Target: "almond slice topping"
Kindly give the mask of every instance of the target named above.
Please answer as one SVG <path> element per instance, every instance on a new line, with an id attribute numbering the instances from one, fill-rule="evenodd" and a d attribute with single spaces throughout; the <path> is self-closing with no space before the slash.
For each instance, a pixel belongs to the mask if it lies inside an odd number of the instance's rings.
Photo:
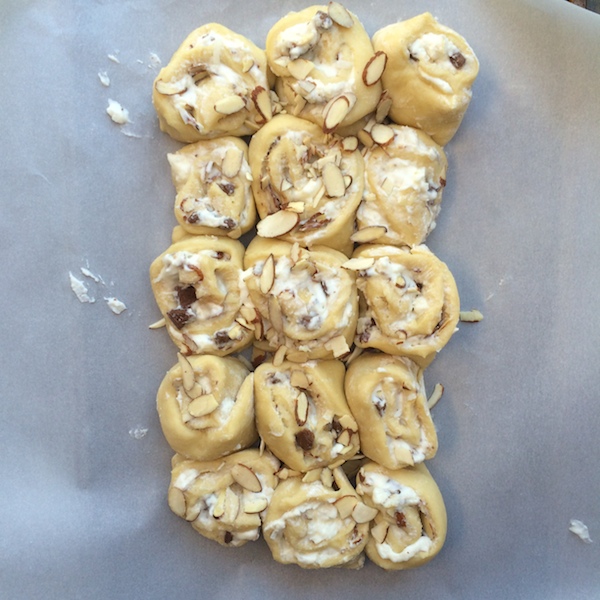
<path id="1" fill-rule="evenodd" d="M 253 59 L 249 57 L 245 57 L 242 62 L 242 71 L 243 73 L 247 73 L 254 65 L 254 61 Z"/>
<path id="2" fill-rule="evenodd" d="M 373 266 L 376 260 L 372 257 L 357 257 L 348 260 L 342 264 L 342 268 L 359 271 L 365 270 Z"/>
<path id="3" fill-rule="evenodd" d="M 321 477 L 320 478 L 322 483 L 327 487 L 332 487 L 334 481 L 333 474 L 330 468 L 323 468 L 321 473 Z"/>
<path id="4" fill-rule="evenodd" d="M 223 174 L 230 179 L 237 176 L 242 166 L 243 158 L 243 152 L 234 145 L 226 150 L 222 165 Z"/>
<path id="5" fill-rule="evenodd" d="M 325 343 L 325 348 L 333 353 L 334 357 L 337 358 L 346 354 L 350 352 L 350 349 L 344 336 L 340 335 L 333 338 Z"/>
<path id="6" fill-rule="evenodd" d="M 280 333 L 283 329 L 283 316 L 281 312 L 281 308 L 278 301 L 277 297 L 273 296 L 269 296 L 268 301 L 268 305 L 269 319 L 273 328 Z"/>
<path id="7" fill-rule="evenodd" d="M 372 242 L 376 240 L 387 233 L 387 228 L 384 226 L 371 226 L 363 228 L 357 231 L 352 235 L 350 239 L 354 242 L 359 244 L 363 244 Z"/>
<path id="8" fill-rule="evenodd" d="M 352 512 L 352 516 L 358 524 L 367 523 L 374 519 L 378 512 L 377 508 L 372 508 L 361 502 L 357 503 Z"/>
<path id="9" fill-rule="evenodd" d="M 243 507 L 244 512 L 248 514 L 257 514 L 265 510 L 268 506 L 268 499 L 264 496 L 252 497 L 244 498 Z"/>
<path id="10" fill-rule="evenodd" d="M 376 122 L 380 123 L 384 121 L 387 116 L 392 105 L 392 99 L 386 89 L 382 94 L 376 108 L 375 114 L 375 118 Z"/>
<path id="11" fill-rule="evenodd" d="M 191 364 L 187 358 L 183 354 L 179 353 L 177 355 L 179 365 L 181 369 L 182 373 L 182 381 L 184 389 L 188 391 L 192 389 L 195 383 L 195 375 L 194 370 Z"/>
<path id="12" fill-rule="evenodd" d="M 346 28 L 350 28 L 353 26 L 354 22 L 352 17 L 346 8 L 337 2 L 330 2 L 328 8 L 328 14 L 331 19 L 336 23 L 342 27 Z"/>
<path id="13" fill-rule="evenodd" d="M 300 247 L 298 242 L 294 242 L 290 251 L 290 258 L 293 264 L 295 264 L 300 258 Z"/>
<path id="14" fill-rule="evenodd" d="M 433 408 L 442 397 L 444 390 L 444 386 L 438 382 L 434 387 L 433 391 L 427 402 L 427 405 L 430 410 Z"/>
<path id="15" fill-rule="evenodd" d="M 199 397 L 205 395 L 206 392 L 203 386 L 199 382 L 195 382 L 193 386 L 189 390 L 185 390 L 185 394 L 192 400 L 194 400 Z"/>
<path id="16" fill-rule="evenodd" d="M 344 519 L 351 516 L 356 507 L 358 503 L 358 499 L 352 495 L 345 495 L 337 499 L 334 503 L 340 517 L 340 518 Z"/>
<path id="17" fill-rule="evenodd" d="M 259 287 L 262 294 L 267 294 L 271 289 L 274 283 L 275 275 L 275 269 L 274 258 L 271 253 L 264 263 L 262 272 L 260 276 L 259 283 Z"/>
<path id="18" fill-rule="evenodd" d="M 341 432 L 337 439 L 337 442 L 347 447 L 350 443 L 350 434 L 349 432 L 346 428 L 345 430 Z"/>
<path id="19" fill-rule="evenodd" d="M 266 238 L 274 238 L 285 234 L 291 231 L 297 224 L 299 220 L 299 214 L 288 210 L 282 210 L 269 215 L 260 221 L 257 226 L 257 232 L 259 236 Z"/>
<path id="20" fill-rule="evenodd" d="M 478 309 L 472 309 L 468 311 L 459 311 L 459 318 L 461 322 L 479 322 L 483 320 L 483 315 Z"/>
<path id="21" fill-rule="evenodd" d="M 295 369 L 291 371 L 290 382 L 292 386 L 301 389 L 309 389 L 310 385 L 308 378 L 305 372 L 299 369 Z"/>
<path id="22" fill-rule="evenodd" d="M 288 349 L 285 345 L 281 345 L 277 350 L 274 355 L 273 360 L 273 365 L 277 367 L 281 365 L 285 359 L 286 354 Z"/>
<path id="23" fill-rule="evenodd" d="M 305 203 L 302 201 L 293 201 L 288 203 L 286 210 L 289 210 L 298 214 L 304 213 L 303 212 L 305 207 Z"/>
<path id="24" fill-rule="evenodd" d="M 225 510 L 226 490 L 222 490 L 218 495 L 217 500 L 213 508 L 213 517 L 217 519 L 221 518 L 225 514 Z"/>
<path id="25" fill-rule="evenodd" d="M 382 521 L 370 529 L 370 534 L 377 543 L 382 544 L 385 540 L 387 536 L 389 525 L 384 521 Z"/>
<path id="26" fill-rule="evenodd" d="M 358 147 L 359 142 L 357 137 L 353 136 L 348 136 L 343 139 L 341 143 L 343 151 L 351 152 L 355 151 Z"/>
<path id="27" fill-rule="evenodd" d="M 325 164 L 322 173 L 322 177 L 326 192 L 329 197 L 336 198 L 344 196 L 346 188 L 343 175 L 340 169 L 332 161 Z"/>
<path id="28" fill-rule="evenodd" d="M 305 424 L 308 416 L 308 412 L 309 408 L 307 396 L 304 392 L 301 392 L 296 400 L 295 407 L 295 416 L 297 424 L 301 426 Z"/>
<path id="29" fill-rule="evenodd" d="M 379 81 L 385 69 L 387 62 L 387 54 L 382 51 L 378 51 L 374 55 L 367 63 L 362 74 L 362 79 L 365 85 L 369 87 L 373 85 Z"/>
<path id="30" fill-rule="evenodd" d="M 158 329 L 166 326 L 166 322 L 164 317 L 149 325 L 149 329 Z"/>
<path id="31" fill-rule="evenodd" d="M 182 518 L 185 518 L 187 510 L 187 505 L 184 493 L 179 488 L 171 487 L 168 492 L 168 504 L 171 510 L 178 516 Z"/>
<path id="32" fill-rule="evenodd" d="M 376 123 L 371 129 L 370 134 L 374 142 L 381 146 L 385 146 L 394 140 L 395 135 L 393 129 L 386 125 L 380 123 Z"/>
<path id="33" fill-rule="evenodd" d="M 298 80 L 304 80 L 309 74 L 313 70 L 314 64 L 310 61 L 305 59 L 299 58 L 292 61 L 287 65 L 288 71 L 292 77 Z"/>
<path id="34" fill-rule="evenodd" d="M 305 473 L 302 478 L 302 482 L 307 483 L 312 483 L 320 479 L 321 477 L 321 473 L 322 469 L 316 468 L 318 469 L 313 469 Z"/>
<path id="35" fill-rule="evenodd" d="M 255 492 L 256 493 L 262 491 L 262 485 L 255 473 L 251 468 L 241 463 L 238 463 L 232 467 L 231 473 L 233 480 L 243 488 L 251 492 Z"/>
<path id="36" fill-rule="evenodd" d="M 356 97 L 352 94 L 348 93 L 334 98 L 328 102 L 324 109 L 324 116 L 323 131 L 326 133 L 331 133 L 342 123 L 353 107 L 356 101 Z"/>
<path id="37" fill-rule="evenodd" d="M 217 113 L 226 115 L 230 115 L 236 113 L 245 108 L 245 102 L 243 98 L 239 96 L 235 95 L 231 95 L 221 99 L 216 102 L 214 109 Z"/>
<path id="38" fill-rule="evenodd" d="M 201 417 L 211 413 L 220 405 L 214 394 L 207 394 L 205 395 L 199 396 L 188 405 L 188 412 L 194 417 Z"/>
<path id="39" fill-rule="evenodd" d="M 273 116 L 270 93 L 262 86 L 258 86 L 252 91 L 251 96 L 252 100 L 255 105 L 258 112 L 265 121 L 269 121 Z"/>
<path id="40" fill-rule="evenodd" d="M 370 133 L 363 129 L 362 129 L 357 132 L 357 136 L 361 143 L 367 148 L 371 148 L 374 144 L 373 140 L 370 134 Z"/>
<path id="41" fill-rule="evenodd" d="M 176 83 L 168 82 L 159 79 L 155 83 L 155 88 L 157 92 L 163 95 L 171 96 L 183 93 L 187 90 L 187 86 L 181 82 L 174 82 Z"/>

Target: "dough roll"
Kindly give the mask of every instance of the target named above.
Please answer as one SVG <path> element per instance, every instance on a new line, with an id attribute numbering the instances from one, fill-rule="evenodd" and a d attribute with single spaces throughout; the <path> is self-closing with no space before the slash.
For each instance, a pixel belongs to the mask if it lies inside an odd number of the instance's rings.
<path id="1" fill-rule="evenodd" d="M 380 80 L 385 64 L 384 57 L 376 57 L 369 37 L 358 18 L 335 1 L 327 5 L 315 5 L 298 12 L 291 12 L 276 23 L 268 33 L 266 41 L 266 52 L 269 65 L 277 77 L 276 90 L 282 101 L 287 103 L 287 113 L 315 122 L 327 132 L 335 131 L 337 127 L 351 124 L 373 111 L 379 100 L 382 90 Z"/>
<path id="2" fill-rule="evenodd" d="M 353 232 L 355 212 L 361 200 L 364 187 L 364 169 L 362 156 L 356 148 L 346 149 L 342 138 L 324 134 L 318 125 L 290 115 L 278 115 L 254 135 L 250 143 L 250 161 L 253 179 L 252 185 L 259 215 L 264 221 L 258 224 L 259 234 L 265 237 L 276 237 L 308 247 L 316 245 L 325 245 L 349 254 L 352 250 L 351 236 Z"/>
<path id="3" fill-rule="evenodd" d="M 161 130 L 180 142 L 189 143 L 226 135 L 240 136 L 251 135 L 272 117 L 274 106 L 268 78 L 266 54 L 249 40 L 219 24 L 208 23 L 190 33 L 168 63 L 159 73 L 154 83 L 152 100 L 158 115 Z"/>
<path id="4" fill-rule="evenodd" d="M 280 462 L 268 452 L 262 454 L 256 449 L 247 449 L 215 461 L 198 461 L 185 459 L 178 455 L 174 457 L 168 496 L 169 507 L 178 516 L 190 522 L 193 528 L 205 537 L 215 541 L 222 545 L 237 547 L 258 539 L 265 514 L 278 482 L 276 474 Z"/>
<path id="5" fill-rule="evenodd" d="M 251 177 L 248 159 L 248 147 L 243 140 L 229 136 L 188 145 L 176 152 L 167 155 L 176 192 L 174 211 L 178 223 L 190 234 L 222 235 L 236 239 L 251 229 L 256 219 L 256 211 L 250 181 Z"/>
<path id="6" fill-rule="evenodd" d="M 251 344 L 254 337 L 253 332 L 242 317 L 242 312 L 253 309 L 242 309 L 247 298 L 247 291 L 242 276 L 244 248 L 240 242 L 223 237 L 209 236 L 184 236 L 181 240 L 173 244 L 151 264 L 150 271 L 151 284 L 157 304 L 165 319 L 167 332 L 182 354 L 212 354 L 223 356 L 243 349 Z"/>
<path id="7" fill-rule="evenodd" d="M 430 363 L 438 352 L 444 347 L 455 331 L 459 316 L 459 296 L 454 279 L 447 266 L 424 245 L 409 248 L 374 244 L 357 247 L 350 264 L 358 272 L 357 283 L 360 298 L 359 313 L 355 342 L 358 347 L 378 349 L 388 354 L 407 356 L 423 367 Z"/>
<path id="8" fill-rule="evenodd" d="M 250 297 L 260 316 L 260 323 L 256 324 L 257 345 L 261 348 L 275 352 L 274 362 L 284 357 L 294 362 L 304 362 L 308 360 L 338 358 L 348 353 L 355 332 L 358 306 L 354 272 L 341 268 L 347 258 L 342 253 L 319 245 L 309 251 L 284 241 L 264 239 L 256 236 L 248 247 L 243 261 L 247 270 L 247 285 Z"/>
<path id="9" fill-rule="evenodd" d="M 275 561 L 286 564 L 295 564 L 305 568 L 327 568 L 337 566 L 360 568 L 364 562 L 363 550 L 368 540 L 369 522 L 378 512 L 362 502 L 339 466 L 335 469 L 315 469 L 301 477 L 293 477 L 280 482 L 274 493 L 263 523 L 263 533 Z"/>
<path id="10" fill-rule="evenodd" d="M 408 358 L 379 354 L 365 353 L 354 360 L 348 368 L 345 383 L 345 388 L 348 404 L 358 424 L 361 441 L 361 452 L 370 459 L 390 469 L 398 469 L 415 464 L 434 457 L 438 446 L 437 434 L 427 404 L 422 369 Z"/>
<path id="11" fill-rule="evenodd" d="M 373 37 L 373 46 L 376 51 L 385 53 L 388 59 L 386 68 L 382 78 L 383 85 L 393 100 L 389 113 L 390 118 L 396 123 L 421 129 L 431 136 L 435 142 L 443 146 L 452 139 L 460 125 L 472 97 L 471 87 L 478 73 L 479 65 L 477 58 L 468 43 L 456 32 L 441 24 L 428 12 L 410 19 L 387 26 L 375 33 Z"/>
<path id="12" fill-rule="evenodd" d="M 393 125 L 385 126 L 380 129 L 388 136 L 382 138 L 383 144 L 374 144 L 365 153 L 365 188 L 363 198 L 357 212 L 358 230 L 372 228 L 380 234 L 373 238 L 378 243 L 413 246 L 423 243 L 436 224 L 436 219 L 440 211 L 443 189 L 446 183 L 447 159 L 442 147 L 435 143 L 426 133 L 410 127 Z"/>
<path id="13" fill-rule="evenodd" d="M 282 462 L 293 470 L 304 472 L 346 460 L 355 455 L 359 448 L 358 426 L 348 406 L 344 393 L 345 366 L 337 360 L 313 361 L 300 364 L 287 361 L 278 366 L 265 362 L 255 369 L 254 378 L 256 414 L 256 423 L 261 438 L 267 446 Z"/>
<path id="14" fill-rule="evenodd" d="M 177 364 L 168 371 L 159 388 L 157 396 L 157 408 L 163 433 L 171 448 L 180 455 L 197 460 L 213 460 L 250 446 L 258 440 L 258 434 L 255 425 L 253 376 L 243 364 L 235 358 L 207 355 L 186 357 L 179 354 Z"/>
<path id="15" fill-rule="evenodd" d="M 439 553 L 445 541 L 447 529 L 447 517 L 443 498 L 437 485 L 426 467 L 422 464 L 399 470 L 390 470 L 372 462 L 361 467 L 357 476 L 357 492 L 365 504 L 377 510 L 377 514 L 371 524 L 370 537 L 366 547 L 366 553 L 369 559 L 379 566 L 387 570 L 402 570 L 416 567 L 426 563 Z"/>

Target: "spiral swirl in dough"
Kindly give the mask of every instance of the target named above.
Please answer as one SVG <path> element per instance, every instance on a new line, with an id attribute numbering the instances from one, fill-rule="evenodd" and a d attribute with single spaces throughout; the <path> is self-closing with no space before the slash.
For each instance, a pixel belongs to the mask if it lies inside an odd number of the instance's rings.
<path id="1" fill-rule="evenodd" d="M 450 339 L 456 329 L 459 316 L 459 297 L 454 279 L 448 267 L 423 244 L 410 248 L 375 244 L 358 247 L 353 256 L 353 261 L 358 271 L 357 284 L 360 299 L 357 332 L 355 342 L 358 347 L 378 349 L 388 354 L 407 356 L 422 366 L 428 365 Z"/>
<path id="2" fill-rule="evenodd" d="M 190 33 L 168 63 L 159 73 L 154 83 L 152 100 L 159 118 L 160 129 L 180 142 L 189 143 L 225 135 L 242 136 L 252 134 L 272 117 L 273 107 L 265 53 L 248 39 L 216 23 L 208 23 Z"/>

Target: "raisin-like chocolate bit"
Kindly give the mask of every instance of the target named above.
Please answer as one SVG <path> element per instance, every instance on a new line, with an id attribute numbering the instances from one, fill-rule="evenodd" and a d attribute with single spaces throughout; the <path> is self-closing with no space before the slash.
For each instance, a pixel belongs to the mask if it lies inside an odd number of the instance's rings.
<path id="1" fill-rule="evenodd" d="M 441 187 L 445 187 L 446 185 L 446 179 L 445 179 L 441 177 L 440 178 L 440 183 Z"/>
<path id="2" fill-rule="evenodd" d="M 218 259 L 219 260 L 230 260 L 231 256 L 227 253 L 222 251 L 217 251 L 215 252 L 214 253 L 214 258 Z"/>
<path id="3" fill-rule="evenodd" d="M 313 446 L 315 437 L 313 432 L 308 429 L 301 429 L 295 436 L 296 443 L 304 450 L 307 451 L 311 450 Z"/>
<path id="4" fill-rule="evenodd" d="M 396 523 L 399 528 L 403 528 L 406 527 L 406 521 L 404 513 L 400 512 L 395 512 L 395 517 Z"/>
<path id="5" fill-rule="evenodd" d="M 231 339 L 228 334 L 224 331 L 217 331 L 214 336 L 215 345 L 220 349 L 222 349 L 226 346 L 231 343 Z"/>
<path id="6" fill-rule="evenodd" d="M 236 222 L 232 219 L 230 218 L 226 218 L 223 223 L 223 224 L 218 227 L 221 229 L 225 229 L 223 230 L 229 231 L 233 230 L 236 226 Z"/>
<path id="7" fill-rule="evenodd" d="M 189 307 L 192 303 L 196 301 L 196 289 L 192 286 L 188 286 L 184 288 L 180 287 L 176 288 L 179 305 L 183 308 Z"/>
<path id="8" fill-rule="evenodd" d="M 227 544 L 231 543 L 233 540 L 233 536 L 231 532 L 227 531 L 224 534 L 224 542 Z"/>
<path id="9" fill-rule="evenodd" d="M 198 222 L 199 221 L 199 217 L 197 213 L 195 211 L 188 216 L 186 218 L 187 222 L 191 224 L 194 224 Z"/>
<path id="10" fill-rule="evenodd" d="M 449 56 L 449 59 L 453 66 L 458 70 L 459 70 L 465 65 L 466 61 L 466 59 L 462 53 L 458 52 L 455 53 Z"/>
<path id="11" fill-rule="evenodd" d="M 343 429 L 342 425 L 336 417 L 335 416 L 332 420 L 331 424 L 332 430 L 334 430 L 337 436 L 338 435 L 339 436 Z"/>
<path id="12" fill-rule="evenodd" d="M 235 192 L 235 187 L 232 183 L 228 182 L 221 182 L 217 184 L 220 189 L 226 194 L 229 196 L 233 195 Z"/>
<path id="13" fill-rule="evenodd" d="M 169 317 L 175 327 L 180 330 L 193 318 L 193 314 L 187 310 L 187 308 L 177 308 L 171 310 L 167 312 L 167 316 Z"/>
<path id="14" fill-rule="evenodd" d="M 410 60 L 415 62 L 419 62 L 418 58 L 409 51 L 409 58 Z"/>

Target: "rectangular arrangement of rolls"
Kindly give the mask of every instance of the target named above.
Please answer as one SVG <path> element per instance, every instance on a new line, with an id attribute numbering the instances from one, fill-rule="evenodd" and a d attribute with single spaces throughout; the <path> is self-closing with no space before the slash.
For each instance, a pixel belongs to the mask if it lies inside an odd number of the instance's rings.
<path id="1" fill-rule="evenodd" d="M 157 393 L 157 406 L 163 434 L 174 452 L 170 483 L 165 490 L 171 510 L 202 535 L 224 546 L 237 547 L 263 536 L 276 561 L 305 568 L 362 567 L 366 558 L 385 570 L 409 569 L 426 563 L 442 549 L 448 521 L 441 492 L 424 464 L 437 453 L 438 445 L 422 374 L 457 329 L 460 299 L 451 271 L 424 243 L 439 217 L 448 166 L 444 148 L 455 134 L 468 107 L 479 66 L 473 50 L 461 36 L 426 13 L 387 26 L 370 37 L 357 16 L 335 1 L 285 15 L 270 28 L 264 49 L 220 24 L 208 23 L 191 32 L 155 79 L 152 97 L 162 131 L 185 145 L 167 156 L 175 189 L 173 243 L 150 264 L 151 286 L 167 332 L 177 349 L 176 356 Z M 245 247 L 238 238 L 254 230 L 256 234 Z"/>

